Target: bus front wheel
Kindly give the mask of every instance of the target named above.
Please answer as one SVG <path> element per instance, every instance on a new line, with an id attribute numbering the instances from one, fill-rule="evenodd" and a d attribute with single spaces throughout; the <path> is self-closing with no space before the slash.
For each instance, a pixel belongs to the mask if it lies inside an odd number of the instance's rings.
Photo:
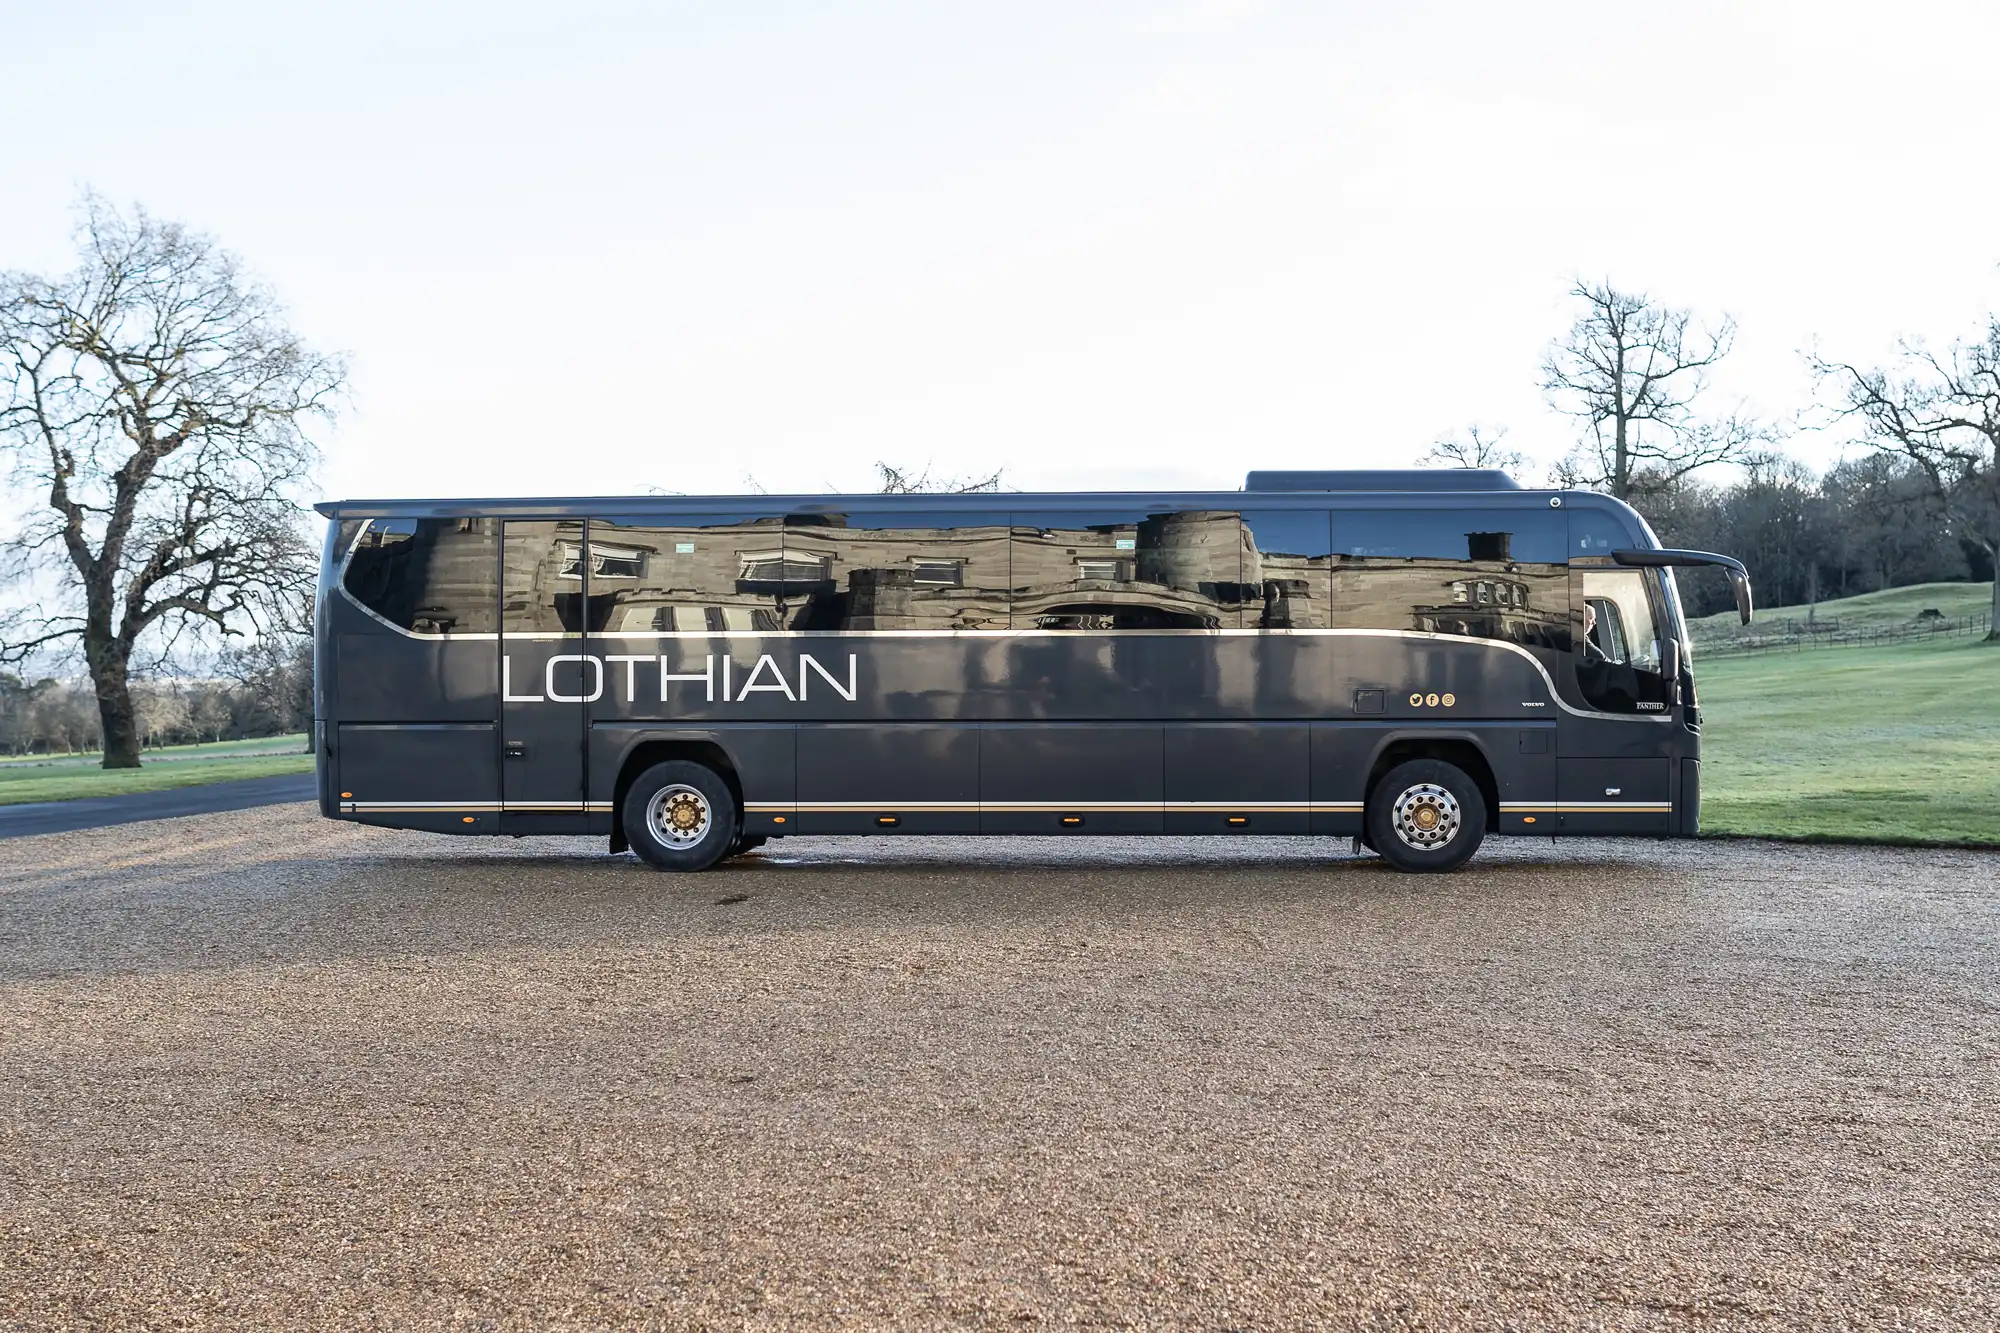
<path id="1" fill-rule="evenodd" d="M 1368 838 L 1379 855 L 1399 871 L 1442 872 L 1458 869 L 1474 854 L 1485 836 L 1487 817 L 1485 802 L 1477 783 L 1459 767 L 1440 760 L 1420 759 L 1402 763 L 1383 776 L 1369 796 L 1365 819 Z"/>
<path id="2" fill-rule="evenodd" d="M 689 872 L 707 869 L 736 847 L 741 825 L 734 794 L 720 776 L 706 766 L 692 761 L 676 760 L 655 764 L 634 780 L 623 801 L 621 819 L 631 849 L 656 869 Z"/>

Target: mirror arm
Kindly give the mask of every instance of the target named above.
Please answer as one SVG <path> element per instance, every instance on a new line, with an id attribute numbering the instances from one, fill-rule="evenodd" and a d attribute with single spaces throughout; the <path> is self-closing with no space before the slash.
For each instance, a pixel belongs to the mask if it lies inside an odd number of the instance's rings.
<path id="1" fill-rule="evenodd" d="M 1637 567 L 1720 567 L 1729 579 L 1742 625 L 1751 624 L 1753 616 L 1753 597 L 1748 571 L 1742 562 L 1732 557 L 1715 553 L 1671 548 L 1652 549 L 1622 549 L 1611 552 L 1612 560 L 1619 565 Z"/>

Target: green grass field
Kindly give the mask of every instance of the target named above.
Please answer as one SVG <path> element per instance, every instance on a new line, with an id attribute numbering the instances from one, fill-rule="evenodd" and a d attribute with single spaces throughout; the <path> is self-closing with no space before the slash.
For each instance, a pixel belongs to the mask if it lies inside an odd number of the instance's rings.
<path id="1" fill-rule="evenodd" d="M 1702 824 L 1705 832 L 1772 836 L 2000 844 L 2000 646 L 1968 638 L 1939 638 L 1889 646 L 1782 651 L 1696 658 L 1697 680 L 1704 715 Z"/>
<path id="2" fill-rule="evenodd" d="M 1986 614 L 1990 609 L 1992 584 L 1956 582 L 1913 585 L 1817 603 L 1816 608 L 1803 605 L 1757 608 L 1752 626 L 1742 626 L 1734 611 L 1692 619 L 1688 627 L 1696 645 L 1720 645 L 1732 640 L 1782 635 L 1789 625 L 1804 626 L 1810 611 L 1816 624 L 1838 624 L 1842 629 L 1861 630 L 1914 626 L 1921 611 L 1934 608 L 1953 621 Z"/>
<path id="3" fill-rule="evenodd" d="M 314 757 L 306 750 L 303 734 L 250 740 L 146 750 L 140 770 L 103 770 L 100 755 L 0 757 L 0 805 L 131 794 L 222 781 L 310 772 Z"/>

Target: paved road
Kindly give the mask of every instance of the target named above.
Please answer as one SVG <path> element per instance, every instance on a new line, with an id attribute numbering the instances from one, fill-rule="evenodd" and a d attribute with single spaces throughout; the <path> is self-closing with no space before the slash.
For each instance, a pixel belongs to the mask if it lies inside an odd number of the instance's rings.
<path id="1" fill-rule="evenodd" d="M 2000 854 L 1714 844 L 1496 842 L 1453 877 L 1400 877 L 1335 842 L 1285 839 L 786 840 L 699 877 L 660 876 L 590 840 L 456 839 L 370 829 L 283 806 L 159 823 L 0 844 L 0 1328 L 933 1329 L 1991 1329 L 2000 1324 Z"/>
<path id="2" fill-rule="evenodd" d="M 131 795 L 0 806 L 0 838 L 45 834 L 193 815 L 244 810 L 268 805 L 315 800 L 316 776 L 308 774 L 238 780 Z"/>

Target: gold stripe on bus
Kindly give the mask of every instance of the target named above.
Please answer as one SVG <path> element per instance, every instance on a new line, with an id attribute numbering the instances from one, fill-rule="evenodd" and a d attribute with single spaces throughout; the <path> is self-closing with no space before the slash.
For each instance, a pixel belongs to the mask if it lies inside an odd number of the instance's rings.
<path id="1" fill-rule="evenodd" d="M 1262 813 L 1357 812 L 1363 808 L 1362 802 L 1206 802 L 1184 801 L 1139 802 L 1042 801 L 1026 802 L 956 802 L 900 801 L 894 799 L 865 802 L 817 802 L 805 801 L 786 803 L 746 802 L 744 812 L 754 814 L 787 813 L 829 813 L 871 811 L 885 813 L 906 812 L 1020 812 L 1161 811 L 1181 813 Z"/>
<path id="2" fill-rule="evenodd" d="M 1169 811 L 1177 813 L 1350 813 L 1363 811 L 1364 802 L 1157 801 L 1153 802 L 1056 801 L 952 802 L 882 800 L 866 802 L 747 802 L 743 809 L 750 814 L 878 812 L 1102 812 Z M 337 803 L 346 812 L 456 812 L 571 813 L 610 812 L 616 808 L 614 802 L 349 801 Z M 1672 802 L 1601 802 L 1555 803 L 1501 802 L 1501 814 L 1580 813 L 1671 813 Z"/>

